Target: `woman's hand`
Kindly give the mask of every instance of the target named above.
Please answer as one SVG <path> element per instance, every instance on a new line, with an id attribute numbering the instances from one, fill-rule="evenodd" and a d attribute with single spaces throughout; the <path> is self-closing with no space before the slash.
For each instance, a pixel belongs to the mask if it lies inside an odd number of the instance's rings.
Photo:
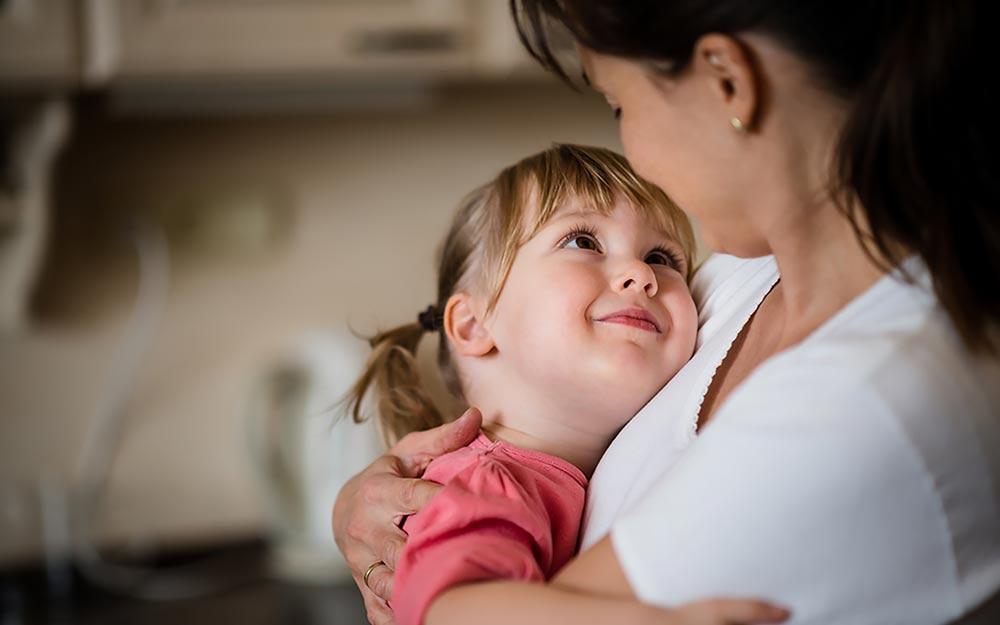
<path id="1" fill-rule="evenodd" d="M 374 625 L 388 625 L 393 623 L 392 613 L 384 601 L 391 598 L 393 572 L 407 535 L 397 526 L 401 519 L 421 509 L 441 486 L 418 478 L 432 459 L 466 445 L 478 435 L 482 417 L 478 410 L 470 408 L 457 420 L 428 431 L 412 433 L 404 437 L 386 453 L 345 484 L 338 495 L 333 511 L 333 530 L 336 543 L 345 557 L 364 599 L 369 621 Z"/>

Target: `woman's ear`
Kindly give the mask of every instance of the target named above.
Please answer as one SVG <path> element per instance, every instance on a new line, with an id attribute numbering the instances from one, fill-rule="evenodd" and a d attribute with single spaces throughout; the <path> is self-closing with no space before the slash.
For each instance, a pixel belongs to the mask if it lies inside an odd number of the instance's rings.
<path id="1" fill-rule="evenodd" d="M 759 101 L 757 70 L 747 48 L 733 37 L 720 34 L 708 34 L 703 36 L 696 42 L 694 56 L 695 70 L 709 79 L 722 105 L 726 109 L 729 120 L 720 120 L 720 123 L 728 123 L 740 131 L 752 129 L 758 111 Z"/>
<path id="2" fill-rule="evenodd" d="M 456 354 L 473 357 L 484 356 L 493 351 L 496 345 L 490 333 L 483 323 L 484 312 L 480 308 L 478 300 L 468 293 L 456 293 L 449 298 L 445 306 L 443 317 L 443 329 Z"/>

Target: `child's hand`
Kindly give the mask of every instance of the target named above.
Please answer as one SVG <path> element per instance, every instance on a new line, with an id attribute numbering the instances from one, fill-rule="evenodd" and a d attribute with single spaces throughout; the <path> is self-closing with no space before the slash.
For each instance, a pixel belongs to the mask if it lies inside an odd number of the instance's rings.
<path id="1" fill-rule="evenodd" d="M 397 525 L 400 519 L 421 509 L 439 489 L 439 485 L 418 479 L 428 464 L 436 457 L 462 447 L 478 436 L 482 415 L 473 407 L 455 421 L 427 431 L 412 433 L 402 439 L 386 453 L 345 484 L 338 495 L 333 512 L 332 522 L 335 539 L 347 562 L 364 599 L 370 622 L 376 625 L 392 624 L 392 612 L 384 602 L 392 597 L 392 572 L 396 566 L 396 560 L 405 543 L 406 535 Z"/>
<path id="2" fill-rule="evenodd" d="M 712 599 L 686 604 L 666 612 L 660 612 L 659 616 L 648 622 L 675 625 L 748 625 L 764 623 L 777 623 L 785 621 L 791 615 L 788 610 L 763 601 L 743 599 Z"/>

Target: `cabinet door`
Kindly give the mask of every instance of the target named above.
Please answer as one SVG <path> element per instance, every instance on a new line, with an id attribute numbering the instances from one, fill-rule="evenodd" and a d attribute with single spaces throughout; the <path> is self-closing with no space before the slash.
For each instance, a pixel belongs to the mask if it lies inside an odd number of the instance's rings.
<path id="1" fill-rule="evenodd" d="M 74 3 L 69 0 L 0 0 L 0 87 L 7 89 L 22 87 L 62 87 L 74 84 L 78 77 L 78 58 L 79 40 Z"/>
<path id="2" fill-rule="evenodd" d="M 117 79 L 225 77 L 292 77 L 296 75 L 337 74 L 421 71 L 444 72 L 465 70 L 471 64 L 471 13 L 466 0 L 116 0 L 119 41 Z"/>

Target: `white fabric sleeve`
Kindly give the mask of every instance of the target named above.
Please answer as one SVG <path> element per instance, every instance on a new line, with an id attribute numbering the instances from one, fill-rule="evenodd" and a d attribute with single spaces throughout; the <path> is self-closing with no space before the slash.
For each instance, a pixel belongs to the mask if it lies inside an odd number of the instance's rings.
<path id="1" fill-rule="evenodd" d="M 792 623 L 852 624 L 857 623 L 899 624 L 941 623 L 960 612 L 950 538 L 938 496 L 921 458 L 898 427 L 895 416 L 871 388 L 832 383 L 817 392 L 814 382 L 831 376 L 813 367 L 786 367 L 777 375 L 747 382 L 717 414 L 683 456 L 611 530 L 615 553 L 640 600 L 666 607 L 708 597 L 757 597 L 776 601 L 793 609 Z"/>

